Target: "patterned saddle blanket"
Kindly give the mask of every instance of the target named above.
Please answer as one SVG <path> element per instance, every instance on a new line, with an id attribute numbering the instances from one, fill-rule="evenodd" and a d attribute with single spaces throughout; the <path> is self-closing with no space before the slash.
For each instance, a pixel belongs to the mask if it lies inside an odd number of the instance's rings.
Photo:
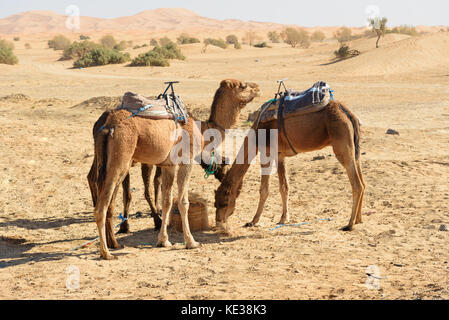
<path id="1" fill-rule="evenodd" d="M 130 92 L 126 92 L 122 99 L 122 105 L 117 108 L 120 109 L 124 109 L 132 113 L 133 115 L 152 119 L 171 119 L 177 122 L 187 123 L 188 119 L 188 114 L 185 106 L 181 99 L 176 95 L 167 94 L 163 95 L 164 94 L 159 95 L 157 99 L 151 99 L 139 94 Z"/>
<path id="2" fill-rule="evenodd" d="M 261 106 L 257 120 L 259 122 L 265 122 L 275 120 L 278 118 L 278 113 L 280 104 L 283 104 L 282 116 L 286 118 L 293 115 L 304 114 L 321 111 L 333 98 L 333 91 L 327 83 L 323 81 L 320 81 L 315 83 L 312 87 L 307 90 L 299 92 L 297 91 L 288 90 L 278 99 L 273 99 L 265 103 Z"/>

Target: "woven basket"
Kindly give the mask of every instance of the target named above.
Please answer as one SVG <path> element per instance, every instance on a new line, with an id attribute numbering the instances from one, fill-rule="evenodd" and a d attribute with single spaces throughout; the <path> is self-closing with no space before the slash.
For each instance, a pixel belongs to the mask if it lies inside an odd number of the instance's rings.
<path id="1" fill-rule="evenodd" d="M 207 210 L 207 206 L 205 202 L 196 200 L 189 200 L 188 218 L 190 230 L 191 232 L 200 231 L 206 231 L 210 229 Z M 172 228 L 172 227 L 179 232 L 183 232 L 181 216 L 178 207 L 178 203 L 177 198 L 173 198 L 173 204 L 172 209 L 170 215 L 170 220 L 169 227 Z"/>

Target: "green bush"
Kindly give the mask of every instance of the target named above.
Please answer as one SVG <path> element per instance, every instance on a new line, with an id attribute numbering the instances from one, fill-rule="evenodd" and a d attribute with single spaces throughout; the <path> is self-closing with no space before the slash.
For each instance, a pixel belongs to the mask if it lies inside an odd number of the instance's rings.
<path id="1" fill-rule="evenodd" d="M 288 27 L 282 31 L 281 36 L 284 40 L 284 42 L 290 45 L 294 48 L 299 45 L 300 47 L 304 48 L 308 48 L 310 45 L 310 37 L 308 32 L 303 29 L 299 29 L 291 27 Z"/>
<path id="2" fill-rule="evenodd" d="M 0 48 L 7 48 L 11 50 L 14 50 L 15 48 L 14 43 L 11 42 L 6 40 L 0 40 Z"/>
<path id="3" fill-rule="evenodd" d="M 6 64 L 13 65 L 18 63 L 18 59 L 14 54 L 12 50 L 8 47 L 4 46 L 0 46 L 0 63 L 2 64 Z"/>
<path id="4" fill-rule="evenodd" d="M 20 37 L 17 37 L 17 36 L 12 39 L 15 41 L 20 41 Z"/>
<path id="5" fill-rule="evenodd" d="M 122 40 L 118 44 L 114 45 L 113 49 L 118 50 L 116 51 L 121 51 L 125 50 L 128 46 L 127 42 Z"/>
<path id="6" fill-rule="evenodd" d="M 159 39 L 159 42 L 160 46 L 164 47 L 165 46 L 169 44 L 171 44 L 174 42 L 167 37 L 162 37 L 164 38 Z"/>
<path id="7" fill-rule="evenodd" d="M 130 60 L 130 55 L 127 53 L 124 54 L 116 50 L 110 49 L 106 47 L 98 47 L 100 48 L 95 48 L 91 50 L 84 54 L 81 58 L 74 62 L 73 66 L 76 68 L 81 68 L 111 64 L 118 64 L 126 62 Z"/>
<path id="8" fill-rule="evenodd" d="M 317 30 L 318 31 L 314 31 L 311 36 L 311 40 L 314 41 L 322 42 L 325 38 L 325 34 L 321 31 Z"/>
<path id="9" fill-rule="evenodd" d="M 260 42 L 262 43 L 255 44 L 254 47 L 260 48 L 264 48 L 269 47 L 266 42 Z"/>
<path id="10" fill-rule="evenodd" d="M 241 49 L 242 47 L 240 43 L 238 42 L 234 44 L 234 48 L 237 49 Z"/>
<path id="11" fill-rule="evenodd" d="M 350 50 L 349 46 L 344 44 L 342 44 L 339 49 L 334 52 L 335 57 L 338 59 L 344 59 L 355 56 L 359 55 L 361 53 L 357 50 Z"/>
<path id="12" fill-rule="evenodd" d="M 158 46 L 158 41 L 157 40 L 153 38 L 152 40 L 151 38 L 150 45 L 153 46 Z"/>
<path id="13" fill-rule="evenodd" d="M 74 42 L 67 48 L 63 51 L 63 56 L 59 59 L 62 60 L 78 59 L 80 58 L 93 49 L 102 47 L 101 46 L 101 45 L 90 41 L 84 40 L 86 41 L 78 42 Z"/>
<path id="14" fill-rule="evenodd" d="M 237 36 L 233 34 L 226 36 L 226 43 L 229 44 L 235 44 L 239 42 Z"/>
<path id="15" fill-rule="evenodd" d="M 103 44 L 101 45 L 107 48 L 112 49 L 117 45 L 117 43 L 115 39 L 112 35 L 106 35 L 100 39 L 100 43 Z"/>
<path id="16" fill-rule="evenodd" d="M 64 50 L 70 46 L 71 42 L 69 39 L 62 35 L 57 35 L 59 36 L 56 36 L 51 40 L 48 41 L 48 44 L 49 48 L 53 48 L 55 50 Z"/>
<path id="17" fill-rule="evenodd" d="M 225 49 L 227 48 L 227 45 L 225 41 L 221 39 L 216 39 L 208 38 L 204 40 L 204 44 L 207 46 L 207 45 L 211 45 L 219 47 Z"/>
<path id="18" fill-rule="evenodd" d="M 268 39 L 273 43 L 279 43 L 280 41 L 280 35 L 279 33 L 275 31 L 272 31 L 267 33 Z"/>
<path id="19" fill-rule="evenodd" d="M 200 40 L 196 38 L 192 37 L 185 33 L 183 33 L 177 38 L 177 42 L 180 44 L 187 44 L 200 43 Z"/>
<path id="20" fill-rule="evenodd" d="M 79 37 L 80 40 L 90 40 L 90 37 L 89 36 L 81 35 Z"/>
<path id="21" fill-rule="evenodd" d="M 172 42 L 162 47 L 157 46 L 152 50 L 145 53 L 139 55 L 131 61 L 131 66 L 161 66 L 165 67 L 170 65 L 168 60 L 171 59 L 185 60 L 185 57 L 175 43 Z"/>

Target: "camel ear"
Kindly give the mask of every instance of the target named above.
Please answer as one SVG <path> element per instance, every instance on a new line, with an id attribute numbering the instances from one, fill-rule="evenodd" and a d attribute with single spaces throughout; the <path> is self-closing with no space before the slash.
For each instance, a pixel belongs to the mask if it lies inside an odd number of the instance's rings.
<path id="1" fill-rule="evenodd" d="M 223 87 L 226 86 L 231 89 L 236 88 L 234 87 L 238 86 L 238 81 L 229 79 L 225 79 L 227 80 L 223 80 L 220 85 Z"/>

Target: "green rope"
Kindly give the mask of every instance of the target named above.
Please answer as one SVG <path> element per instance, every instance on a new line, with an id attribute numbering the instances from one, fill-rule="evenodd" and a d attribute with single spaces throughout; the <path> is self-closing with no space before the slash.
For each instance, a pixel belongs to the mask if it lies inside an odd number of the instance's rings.
<path id="1" fill-rule="evenodd" d="M 215 165 L 214 164 L 214 155 L 215 151 L 213 150 L 212 149 L 211 156 L 211 161 L 209 166 L 206 170 L 205 168 L 205 173 L 204 177 L 206 180 L 209 176 L 214 174 L 217 170 L 217 166 Z"/>

